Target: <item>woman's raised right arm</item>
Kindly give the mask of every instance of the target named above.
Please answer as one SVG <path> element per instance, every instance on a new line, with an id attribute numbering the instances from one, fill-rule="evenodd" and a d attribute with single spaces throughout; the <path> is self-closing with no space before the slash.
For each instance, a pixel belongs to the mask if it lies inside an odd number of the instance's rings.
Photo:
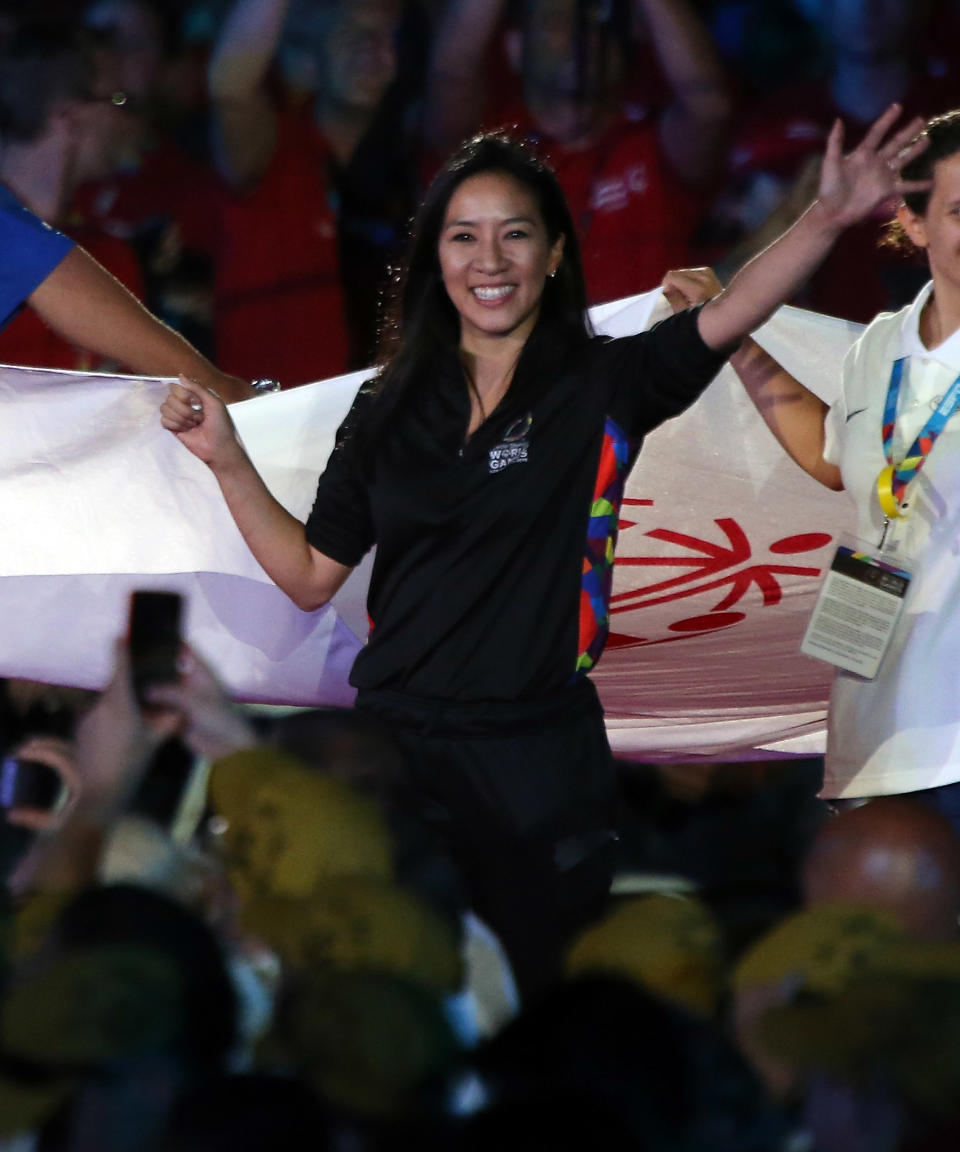
<path id="1" fill-rule="evenodd" d="M 899 171 L 926 147 L 923 119 L 916 118 L 899 130 L 892 130 L 901 110 L 899 105 L 893 105 L 873 124 L 857 147 L 847 154 L 843 153 L 843 129 L 839 120 L 830 132 L 821 170 L 818 197 L 796 222 L 735 274 L 725 289 L 704 306 L 698 317 L 699 332 L 708 346 L 719 349 L 738 341 L 759 327 L 781 304 L 791 299 L 827 254 L 837 237 L 849 226 L 868 217 L 876 207 L 892 196 L 930 188 L 930 181 L 902 180 Z"/>
<path id="2" fill-rule="evenodd" d="M 182 377 L 181 383 L 173 386 L 161 409 L 162 424 L 211 469 L 218 482 L 232 516 L 253 555 L 273 581 L 304 611 L 311 611 L 327 604 L 353 570 L 318 551 L 307 542 L 305 527 L 272 496 L 244 450 L 224 404 L 215 395 Z"/>

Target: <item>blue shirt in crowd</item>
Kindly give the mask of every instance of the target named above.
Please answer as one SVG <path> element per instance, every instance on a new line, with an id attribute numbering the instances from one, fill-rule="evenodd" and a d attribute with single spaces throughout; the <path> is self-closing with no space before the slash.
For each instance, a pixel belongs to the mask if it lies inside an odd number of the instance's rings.
<path id="1" fill-rule="evenodd" d="M 62 260 L 74 245 L 73 241 L 49 226 L 24 207 L 6 187 L 0 184 L 0 301 L 0 327 L 6 325 L 26 299 Z"/>

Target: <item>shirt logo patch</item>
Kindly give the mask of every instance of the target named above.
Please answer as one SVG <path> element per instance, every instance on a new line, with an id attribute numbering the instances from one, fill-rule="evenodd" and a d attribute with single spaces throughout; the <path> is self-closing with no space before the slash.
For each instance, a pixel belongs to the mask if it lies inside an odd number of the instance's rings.
<path id="1" fill-rule="evenodd" d="M 532 423 L 532 412 L 513 422 L 506 430 L 500 443 L 489 450 L 489 473 L 494 474 L 499 473 L 511 465 L 528 462 L 529 446 L 528 436 Z"/>

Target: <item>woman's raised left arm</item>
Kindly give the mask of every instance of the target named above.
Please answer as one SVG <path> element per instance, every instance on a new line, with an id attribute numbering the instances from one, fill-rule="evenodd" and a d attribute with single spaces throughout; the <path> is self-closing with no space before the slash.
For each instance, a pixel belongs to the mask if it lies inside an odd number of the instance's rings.
<path id="1" fill-rule="evenodd" d="M 791 299 L 824 258 L 843 229 L 867 217 L 881 203 L 893 195 L 929 188 L 930 181 L 902 181 L 899 170 L 926 148 L 922 119 L 917 118 L 895 132 L 891 131 L 902 110 L 894 103 L 871 127 L 860 144 L 848 154 L 843 152 L 843 126 L 838 119 L 830 133 L 823 160 L 817 199 L 789 229 L 739 270 L 724 291 L 707 303 L 699 314 L 699 334 L 710 347 L 720 349 L 736 343 L 763 323 L 777 307 Z"/>

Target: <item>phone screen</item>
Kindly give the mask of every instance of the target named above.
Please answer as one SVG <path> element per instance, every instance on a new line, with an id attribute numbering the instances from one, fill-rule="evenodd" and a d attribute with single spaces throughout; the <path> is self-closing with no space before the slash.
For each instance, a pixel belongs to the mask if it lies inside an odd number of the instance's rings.
<path id="1" fill-rule="evenodd" d="M 148 685 L 174 682 L 177 678 L 177 663 L 181 642 L 182 597 L 177 593 L 153 591 L 136 591 L 131 595 L 129 642 L 134 690 L 140 703 L 144 704 L 144 692 Z"/>
<path id="2" fill-rule="evenodd" d="M 64 788 L 59 772 L 45 762 L 6 756 L 0 765 L 0 809 L 27 808 L 47 811 L 57 806 Z"/>

